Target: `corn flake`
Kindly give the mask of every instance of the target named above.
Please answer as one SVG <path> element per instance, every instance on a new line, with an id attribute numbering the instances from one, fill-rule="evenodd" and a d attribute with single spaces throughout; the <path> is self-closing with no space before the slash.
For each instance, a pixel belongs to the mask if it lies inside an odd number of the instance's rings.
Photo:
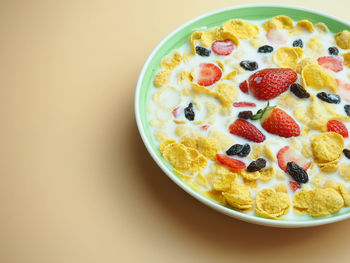
<path id="1" fill-rule="evenodd" d="M 297 212 L 302 213 L 306 213 L 312 201 L 314 194 L 315 194 L 313 190 L 303 189 L 302 189 L 294 195 L 293 200 L 293 207 Z"/>
<path id="2" fill-rule="evenodd" d="M 156 131 L 154 135 L 157 141 L 161 142 L 167 139 L 167 134 L 163 132 L 157 131 Z"/>
<path id="3" fill-rule="evenodd" d="M 344 58 L 344 62 L 345 66 L 350 68 L 350 52 L 344 54 L 342 54 L 343 58 Z"/>
<path id="4" fill-rule="evenodd" d="M 252 189 L 256 189 L 258 187 L 258 183 L 257 180 L 249 180 L 245 178 L 243 178 L 243 183 L 248 186 Z"/>
<path id="5" fill-rule="evenodd" d="M 220 178 L 215 181 L 213 186 L 216 191 L 228 191 L 231 189 L 231 185 L 233 181 L 234 182 L 236 178 L 236 175 L 232 173 L 226 173 L 228 174 L 223 174 Z"/>
<path id="6" fill-rule="evenodd" d="M 311 32 L 311 33 L 315 31 L 315 29 L 312 23 L 308 20 L 301 20 L 297 22 L 297 26 L 300 27 L 304 28 L 310 32 Z"/>
<path id="7" fill-rule="evenodd" d="M 331 188 L 327 188 L 325 189 L 318 189 L 314 190 L 314 195 L 308 209 L 308 213 L 313 217 L 327 216 L 334 213 L 339 211 L 344 205 L 344 201 L 341 195 L 335 190 Z"/>
<path id="8" fill-rule="evenodd" d="M 216 139 L 212 138 L 204 137 L 199 137 L 198 144 L 198 151 L 206 157 L 211 160 L 214 161 L 216 160 L 216 155 L 219 150 L 219 145 Z"/>
<path id="9" fill-rule="evenodd" d="M 263 189 L 257 194 L 256 199 L 256 208 L 255 212 L 260 216 L 268 218 L 272 218 L 275 219 L 287 214 L 288 211 L 290 207 L 290 200 L 288 194 L 281 192 L 276 192 L 272 189 Z"/>
<path id="10" fill-rule="evenodd" d="M 183 125 L 180 125 L 176 127 L 175 130 L 175 135 L 180 137 L 189 132 L 190 130 L 189 128 Z"/>
<path id="11" fill-rule="evenodd" d="M 327 26 L 323 23 L 319 23 L 315 24 L 315 27 L 319 32 L 324 33 L 328 33 L 328 31 L 329 31 Z"/>
<path id="12" fill-rule="evenodd" d="M 318 65 L 317 59 L 316 61 L 315 59 L 310 57 L 305 57 L 307 58 L 304 58 L 297 63 L 297 65 L 296 69 L 297 73 L 301 74 L 302 71 L 305 66 L 310 65 Z"/>
<path id="13" fill-rule="evenodd" d="M 333 132 L 325 132 L 323 133 L 314 135 L 310 137 L 312 152 L 313 152 L 314 160 L 318 163 L 328 163 L 338 159 L 341 155 L 344 147 L 344 140 L 342 136 L 337 133 Z"/>
<path id="14" fill-rule="evenodd" d="M 272 29 L 287 29 L 289 30 L 293 28 L 294 27 L 293 22 L 289 17 L 281 15 L 282 16 L 277 16 L 272 18 L 263 23 L 262 26 L 264 29 L 267 32 Z"/>
<path id="15" fill-rule="evenodd" d="M 215 28 L 217 29 L 209 30 L 207 31 L 202 34 L 201 39 L 201 44 L 205 47 L 211 47 L 212 43 L 215 41 L 223 41 L 229 39 L 237 46 L 239 45 L 239 41 L 236 35 L 229 31 L 222 29 Z"/>
<path id="16" fill-rule="evenodd" d="M 310 181 L 311 185 L 316 188 L 322 188 L 322 187 L 324 183 L 325 178 L 325 174 L 321 173 L 318 174 L 312 177 L 312 179 Z"/>
<path id="17" fill-rule="evenodd" d="M 196 55 L 196 45 L 199 40 L 200 40 L 203 34 L 203 32 L 201 31 L 196 31 L 191 34 L 189 42 L 190 42 L 191 49 L 191 53 L 194 55 Z"/>
<path id="18" fill-rule="evenodd" d="M 260 177 L 260 173 L 259 171 L 253 172 L 248 172 L 247 170 L 241 169 L 243 170 L 240 170 L 239 174 L 244 178 L 250 181 L 259 179 Z"/>
<path id="19" fill-rule="evenodd" d="M 247 210 L 252 208 L 253 202 L 253 201 L 250 195 L 250 191 L 248 187 L 241 183 L 236 181 L 232 181 L 230 191 L 222 193 L 226 201 L 231 207 L 236 208 L 242 210 Z"/>
<path id="20" fill-rule="evenodd" d="M 182 58 L 181 54 L 177 51 L 170 56 L 166 57 L 164 57 L 161 61 L 161 67 L 168 70 L 171 70 L 178 66 L 181 62 Z"/>
<path id="21" fill-rule="evenodd" d="M 210 137 L 214 138 L 218 141 L 220 149 L 223 150 L 225 150 L 234 143 L 234 140 L 232 136 L 230 136 L 226 135 L 226 134 L 214 129 L 210 129 L 209 134 Z"/>
<path id="22" fill-rule="evenodd" d="M 339 175 L 344 178 L 345 181 L 350 181 L 350 164 L 342 163 L 340 166 L 340 167 L 338 171 Z"/>
<path id="23" fill-rule="evenodd" d="M 213 200 L 214 200 L 220 204 L 224 205 L 226 203 L 221 191 L 217 191 L 213 189 L 214 190 L 209 190 L 204 192 L 203 194 L 208 197 L 212 199 Z"/>
<path id="24" fill-rule="evenodd" d="M 204 188 L 208 188 L 209 187 L 209 183 L 207 179 L 202 173 L 198 173 L 195 179 L 195 182 L 200 186 Z"/>
<path id="25" fill-rule="evenodd" d="M 235 70 L 231 72 L 226 75 L 221 79 L 223 80 L 228 80 L 235 81 L 236 79 L 237 71 Z"/>
<path id="26" fill-rule="evenodd" d="M 340 48 L 345 49 L 350 49 L 350 31 L 346 30 L 343 31 L 338 33 L 334 36 L 334 38 L 336 43 Z"/>
<path id="27" fill-rule="evenodd" d="M 350 194 L 348 190 L 346 188 L 344 184 L 340 183 L 338 183 L 338 191 L 341 195 L 344 201 L 345 206 L 350 206 Z"/>
<path id="28" fill-rule="evenodd" d="M 231 32 L 232 34 L 236 36 L 240 39 L 247 39 L 251 38 L 255 36 L 259 33 L 259 27 L 251 23 L 242 21 L 240 20 L 231 20 L 223 24 L 222 29 L 225 31 Z"/>
<path id="29" fill-rule="evenodd" d="M 260 175 L 259 180 L 263 182 L 267 182 L 274 178 L 275 174 L 274 169 L 272 166 L 268 168 L 260 171 Z"/>
<path id="30" fill-rule="evenodd" d="M 326 72 L 325 71 L 321 66 L 315 64 L 311 64 L 305 66 L 302 71 L 302 77 L 305 83 L 305 86 L 309 86 L 317 90 L 319 90 L 327 88 L 336 93 L 337 91 L 337 84 L 335 78 L 330 73 Z"/>
<path id="31" fill-rule="evenodd" d="M 167 70 L 163 70 L 163 71 L 158 72 L 154 79 L 154 87 L 158 88 L 163 86 L 164 85 L 169 83 L 169 78 L 171 74 L 171 71 Z"/>
<path id="32" fill-rule="evenodd" d="M 277 192 L 288 193 L 288 189 L 286 185 L 284 184 L 279 184 L 275 186 L 275 191 Z"/>
<path id="33" fill-rule="evenodd" d="M 283 68 L 287 68 L 296 69 L 298 60 L 302 57 L 303 52 L 301 48 L 299 47 L 283 47 L 279 49 L 278 49 L 274 55 L 274 59 L 276 63 L 276 64 Z"/>

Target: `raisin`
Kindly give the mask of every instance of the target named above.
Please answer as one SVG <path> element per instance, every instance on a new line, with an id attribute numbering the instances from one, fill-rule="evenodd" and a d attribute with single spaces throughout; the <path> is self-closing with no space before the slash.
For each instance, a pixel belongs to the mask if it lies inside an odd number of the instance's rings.
<path id="1" fill-rule="evenodd" d="M 298 47 L 303 48 L 303 41 L 300 39 L 296 39 L 298 40 L 294 40 L 292 45 L 294 46 L 292 47 Z"/>
<path id="2" fill-rule="evenodd" d="M 240 62 L 240 66 L 244 69 L 248 71 L 253 71 L 257 69 L 258 69 L 258 63 L 254 61 L 246 60 Z"/>
<path id="3" fill-rule="evenodd" d="M 287 163 L 287 173 L 291 175 L 294 180 L 300 183 L 307 183 L 309 178 L 307 173 L 304 169 L 294 162 L 293 161 Z"/>
<path id="4" fill-rule="evenodd" d="M 262 158 L 258 158 L 257 160 L 253 161 L 249 164 L 247 168 L 248 172 L 255 172 L 260 170 L 266 166 L 266 160 Z"/>
<path id="5" fill-rule="evenodd" d="M 230 156 L 233 155 L 238 155 L 242 150 L 244 146 L 240 144 L 235 144 L 231 146 L 226 152 L 226 154 Z"/>
<path id="6" fill-rule="evenodd" d="M 253 116 L 253 112 L 251 111 L 241 111 L 240 113 L 239 111 L 238 117 L 242 119 L 249 119 Z"/>
<path id="7" fill-rule="evenodd" d="M 317 93 L 317 97 L 323 101 L 334 104 L 339 104 L 341 100 L 339 95 L 328 93 L 330 94 L 328 94 L 324 92 L 319 92 L 321 93 Z"/>
<path id="8" fill-rule="evenodd" d="M 349 159 L 350 159 L 350 150 L 346 149 L 344 149 L 343 152 L 345 156 Z"/>
<path id="9" fill-rule="evenodd" d="M 271 53 L 273 51 L 273 47 L 268 45 L 264 45 L 258 48 L 258 53 Z"/>
<path id="10" fill-rule="evenodd" d="M 193 121 L 195 117 L 195 114 L 193 110 L 193 103 L 189 103 L 189 104 L 184 110 L 185 117 L 190 121 Z"/>
<path id="11" fill-rule="evenodd" d="M 332 55 L 334 55 L 336 56 L 340 53 L 339 52 L 338 48 L 333 46 L 334 47 L 329 47 L 328 50 L 329 54 Z"/>
<path id="12" fill-rule="evenodd" d="M 344 105 L 344 110 L 349 117 L 350 117 L 350 104 L 346 104 L 348 105 Z"/>
<path id="13" fill-rule="evenodd" d="M 251 149 L 249 144 L 245 144 L 243 147 L 243 150 L 242 148 L 241 152 L 238 153 L 238 156 L 243 157 L 245 157 L 249 155 Z"/>
<path id="14" fill-rule="evenodd" d="M 309 98 L 310 96 L 310 95 L 304 88 L 304 87 L 297 83 L 293 83 L 290 87 L 291 92 L 296 96 L 299 98 Z"/>
<path id="15" fill-rule="evenodd" d="M 196 46 L 196 53 L 201 56 L 210 56 L 211 52 L 210 50 L 200 46 Z"/>

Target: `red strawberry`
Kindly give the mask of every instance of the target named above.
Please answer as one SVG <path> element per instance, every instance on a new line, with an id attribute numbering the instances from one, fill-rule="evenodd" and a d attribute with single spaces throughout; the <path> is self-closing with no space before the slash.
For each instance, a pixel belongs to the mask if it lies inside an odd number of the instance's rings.
<path id="1" fill-rule="evenodd" d="M 172 114 L 174 117 L 175 118 L 179 117 L 178 116 L 178 112 L 180 107 L 177 107 L 172 110 Z"/>
<path id="2" fill-rule="evenodd" d="M 292 191 L 295 192 L 302 187 L 301 186 L 298 182 L 293 181 L 289 181 L 289 185 Z"/>
<path id="3" fill-rule="evenodd" d="M 256 72 L 250 76 L 248 80 L 250 89 L 253 94 L 257 99 L 264 100 L 269 100 L 276 97 L 287 90 L 290 85 L 294 83 L 297 79 L 297 73 L 291 69 L 285 68 L 266 68 L 268 69 L 263 69 Z"/>
<path id="4" fill-rule="evenodd" d="M 231 158 L 223 154 L 216 154 L 216 157 L 219 163 L 220 162 L 222 164 L 227 166 L 233 169 L 245 169 L 246 167 L 245 163 L 239 160 Z"/>
<path id="5" fill-rule="evenodd" d="M 210 63 L 201 63 L 199 66 L 199 74 L 198 79 L 197 81 L 198 85 L 205 86 L 209 86 L 213 84 L 218 81 L 221 77 L 222 76 L 222 72 L 220 68 L 214 64 Z"/>
<path id="6" fill-rule="evenodd" d="M 201 128 L 203 130 L 208 130 L 210 126 L 208 125 L 202 125 Z"/>
<path id="7" fill-rule="evenodd" d="M 347 128 L 346 127 L 343 123 L 337 120 L 331 120 L 327 122 L 327 130 L 330 132 L 335 132 L 341 135 L 345 138 L 347 138 L 349 137 Z"/>
<path id="8" fill-rule="evenodd" d="M 284 31 L 282 31 L 278 29 L 272 29 L 268 31 L 266 35 L 267 39 L 272 43 L 277 44 L 286 44 L 288 41 L 288 33 Z"/>
<path id="9" fill-rule="evenodd" d="M 338 94 L 341 98 L 342 99 L 348 102 L 350 102 L 350 84 L 342 81 L 340 79 L 336 79 L 336 80 L 338 87 Z"/>
<path id="10" fill-rule="evenodd" d="M 250 123 L 245 120 L 239 119 L 236 120 L 236 121 L 229 126 L 230 133 L 244 138 L 250 141 L 256 142 L 259 143 L 264 141 L 265 139 L 265 135 L 260 132 L 254 125 Z"/>
<path id="11" fill-rule="evenodd" d="M 312 164 L 306 160 L 300 155 L 288 146 L 284 146 L 286 147 L 281 148 L 277 154 L 277 158 L 279 167 L 286 172 L 287 172 L 287 163 L 292 161 L 296 163 L 306 171 L 310 166 Z"/>
<path id="12" fill-rule="evenodd" d="M 324 68 L 329 69 L 335 72 L 338 72 L 343 70 L 343 68 L 344 62 L 339 58 L 332 56 L 322 56 L 324 57 L 319 57 L 317 60 L 319 65 L 320 65 Z"/>
<path id="13" fill-rule="evenodd" d="M 255 103 L 247 102 L 234 102 L 233 105 L 235 107 L 256 107 L 256 104 Z"/>
<path id="14" fill-rule="evenodd" d="M 241 91 L 247 94 L 249 93 L 248 88 L 248 83 L 246 79 L 244 82 L 240 83 L 239 87 Z"/>
<path id="15" fill-rule="evenodd" d="M 213 42 L 212 47 L 213 52 L 218 55 L 222 55 L 226 56 L 231 54 L 234 48 L 233 40 L 227 39 L 223 41 L 217 41 Z"/>

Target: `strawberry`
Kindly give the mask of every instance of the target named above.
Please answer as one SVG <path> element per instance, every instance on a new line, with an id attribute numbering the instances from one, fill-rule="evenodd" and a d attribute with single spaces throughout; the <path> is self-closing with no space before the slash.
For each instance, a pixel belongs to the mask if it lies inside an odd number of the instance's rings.
<path id="1" fill-rule="evenodd" d="M 264 141 L 265 139 L 265 135 L 260 132 L 254 125 L 250 123 L 245 120 L 239 119 L 236 120 L 236 121 L 229 126 L 230 133 L 244 138 L 250 141 L 251 141 L 259 143 Z"/>
<path id="2" fill-rule="evenodd" d="M 218 81 L 221 77 L 222 76 L 222 72 L 220 68 L 214 64 L 210 63 L 201 63 L 199 66 L 199 74 L 198 79 L 197 81 L 198 85 L 205 86 L 209 86 L 213 84 Z"/>
<path id="3" fill-rule="evenodd" d="M 180 107 L 177 107 L 172 110 L 172 115 L 175 117 L 173 118 L 177 118 L 179 113 L 178 110 L 179 112 Z"/>
<path id="4" fill-rule="evenodd" d="M 222 55 L 226 56 L 231 54 L 234 48 L 233 40 L 227 39 L 223 41 L 217 41 L 213 42 L 212 47 L 211 47 L 214 53 L 218 55 Z"/>
<path id="5" fill-rule="evenodd" d="M 247 102 L 234 102 L 233 105 L 235 107 L 256 107 L 256 104 L 255 103 Z"/>
<path id="6" fill-rule="evenodd" d="M 242 92 L 247 94 L 249 93 L 248 88 L 248 83 L 246 79 L 244 82 L 240 83 L 239 87 Z"/>
<path id="7" fill-rule="evenodd" d="M 261 100 L 269 100 L 276 97 L 287 90 L 290 85 L 294 83 L 297 79 L 297 73 L 291 69 L 285 68 L 266 68 L 268 69 L 263 69 L 256 72 L 250 76 L 248 80 L 250 89 L 254 97 Z"/>
<path id="8" fill-rule="evenodd" d="M 300 155 L 288 146 L 284 146 L 286 147 L 281 148 L 277 154 L 277 158 L 279 167 L 286 172 L 287 172 L 287 163 L 290 162 L 294 162 L 304 169 L 305 171 L 310 167 L 311 163 L 306 160 Z"/>
<path id="9" fill-rule="evenodd" d="M 343 70 L 343 68 L 344 62 L 339 58 L 332 56 L 322 56 L 324 57 L 319 57 L 317 60 L 319 65 L 323 67 L 324 68 L 329 69 L 335 72 L 339 72 Z"/>
<path id="10" fill-rule="evenodd" d="M 206 131 L 207 130 L 208 130 L 210 126 L 208 125 L 203 125 L 202 124 L 201 129 Z"/>
<path id="11" fill-rule="evenodd" d="M 269 41 L 274 44 L 286 44 L 288 41 L 288 33 L 284 31 L 282 31 L 278 29 L 272 29 L 267 32 L 266 36 Z"/>
<path id="12" fill-rule="evenodd" d="M 301 186 L 298 182 L 293 181 L 289 181 L 289 185 L 292 191 L 295 192 L 302 187 Z"/>
<path id="13" fill-rule="evenodd" d="M 341 135 L 345 138 L 347 138 L 349 137 L 347 128 L 346 127 L 343 123 L 337 120 L 331 120 L 327 122 L 327 130 L 330 132 L 335 132 Z"/>
<path id="14" fill-rule="evenodd" d="M 239 160 L 231 158 L 223 154 L 216 154 L 216 159 L 217 157 L 218 162 L 231 168 L 236 170 L 237 169 L 245 169 L 246 167 L 245 163 Z"/>
<path id="15" fill-rule="evenodd" d="M 341 98 L 342 99 L 348 102 L 350 102 L 350 84 L 342 81 L 340 79 L 336 79 L 336 80 L 338 87 L 338 94 Z"/>

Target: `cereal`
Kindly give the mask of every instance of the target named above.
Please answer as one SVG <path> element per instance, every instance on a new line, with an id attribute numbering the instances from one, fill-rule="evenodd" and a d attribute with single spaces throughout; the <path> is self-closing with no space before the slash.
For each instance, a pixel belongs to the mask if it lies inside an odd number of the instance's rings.
<path id="1" fill-rule="evenodd" d="M 259 179 L 260 177 L 260 173 L 259 171 L 253 172 L 249 172 L 246 170 L 241 170 L 240 173 L 241 176 L 246 179 L 250 181 Z"/>
<path id="2" fill-rule="evenodd" d="M 314 25 L 316 26 L 315 27 L 319 32 L 324 33 L 328 33 L 329 31 L 327 26 L 323 23 L 318 23 Z"/>
<path id="3" fill-rule="evenodd" d="M 189 128 L 185 127 L 187 126 L 179 125 L 181 126 L 177 126 L 175 129 L 175 135 L 180 137 L 189 132 Z"/>
<path id="4" fill-rule="evenodd" d="M 275 52 L 274 59 L 276 63 L 276 64 L 283 68 L 289 68 L 294 69 L 297 67 L 297 63 L 298 61 L 302 56 L 303 50 L 299 47 L 283 47 L 279 49 Z"/>
<path id="5" fill-rule="evenodd" d="M 272 180 L 275 175 L 274 169 L 272 166 L 268 168 L 260 171 L 260 177 L 258 179 L 263 182 L 267 182 L 271 180 Z"/>
<path id="6" fill-rule="evenodd" d="M 237 46 L 239 45 L 239 41 L 236 35 L 229 31 L 224 29 L 217 29 L 217 28 L 213 30 L 208 30 L 202 34 L 201 39 L 201 44 L 205 47 L 210 47 L 214 41 L 222 41 L 228 39 L 232 40 L 233 43 Z"/>
<path id="7" fill-rule="evenodd" d="M 240 39 L 247 39 L 251 38 L 255 36 L 259 33 L 259 28 L 255 25 L 251 23 L 246 22 L 239 20 L 231 20 L 227 22 L 222 26 L 222 27 L 224 31 L 227 31 L 238 37 Z"/>
<path id="8" fill-rule="evenodd" d="M 348 207 L 349 205 L 350 207 L 350 194 L 348 190 L 346 188 L 344 184 L 340 183 L 338 183 L 338 190 L 342 197 L 344 201 L 344 205 Z"/>
<path id="9" fill-rule="evenodd" d="M 176 169 L 174 169 L 175 174 L 176 174 L 180 177 L 184 179 L 189 179 L 193 178 L 193 174 L 187 174 L 180 171 Z"/>
<path id="10" fill-rule="evenodd" d="M 305 57 L 307 58 L 304 58 L 297 63 L 296 72 L 300 74 L 301 74 L 302 71 L 305 66 L 310 65 L 318 65 L 317 60 L 314 60 L 316 59 L 309 57 Z"/>
<path id="11" fill-rule="evenodd" d="M 345 66 L 350 68 L 350 52 L 346 53 L 342 54 L 342 55 L 344 59 L 344 64 Z"/>
<path id="12" fill-rule="evenodd" d="M 166 133 L 158 131 L 156 132 L 154 133 L 156 134 L 154 134 L 157 141 L 161 142 L 167 139 L 167 137 L 168 137 Z"/>
<path id="13" fill-rule="evenodd" d="M 211 129 L 209 133 L 209 136 L 216 139 L 218 141 L 220 149 L 222 150 L 226 150 L 228 147 L 234 143 L 234 138 L 233 140 L 232 136 L 229 136 L 221 132 L 214 129 Z"/>
<path id="14" fill-rule="evenodd" d="M 200 186 L 204 188 L 209 188 L 209 183 L 207 179 L 202 173 L 198 173 L 195 180 L 196 180 L 196 183 Z"/>
<path id="15" fill-rule="evenodd" d="M 203 34 L 203 32 L 201 31 L 196 31 L 191 34 L 189 42 L 190 42 L 191 50 L 191 52 L 194 56 L 196 53 L 196 45 L 197 43 L 201 38 Z"/>
<path id="16" fill-rule="evenodd" d="M 286 185 L 284 184 L 279 184 L 275 186 L 275 191 L 277 192 L 288 193 L 288 189 Z"/>
<path id="17" fill-rule="evenodd" d="M 216 181 L 213 186 L 216 191 L 229 191 L 231 188 L 231 184 L 235 181 L 236 177 L 235 174 L 229 173 L 228 174 L 224 174 L 217 180 Z"/>
<path id="18" fill-rule="evenodd" d="M 181 62 L 182 58 L 180 53 L 176 51 L 177 52 L 174 52 L 172 56 L 166 57 L 162 59 L 161 63 L 161 67 L 168 70 L 171 70 L 178 66 Z"/>
<path id="19" fill-rule="evenodd" d="M 331 90 L 333 92 L 337 92 L 337 84 L 334 77 L 329 73 L 324 70 L 321 66 L 314 64 L 309 64 L 304 67 L 302 71 L 302 77 L 304 81 L 305 85 L 313 88 L 317 90 L 319 90 L 327 88 Z"/>
<path id="20" fill-rule="evenodd" d="M 306 45 L 310 52 L 311 53 L 313 53 L 317 55 L 321 55 L 324 54 L 324 50 L 323 46 L 319 41 L 319 36 L 315 36 L 317 37 L 310 38 Z"/>
<path id="21" fill-rule="evenodd" d="M 293 203 L 293 208 L 300 213 L 306 213 L 308 210 L 313 198 L 315 193 L 313 190 L 303 189 L 302 189 L 294 195 L 292 203 Z"/>
<path id="22" fill-rule="evenodd" d="M 322 187 L 324 183 L 325 178 L 325 174 L 321 173 L 318 174 L 312 177 L 311 182 L 312 186 L 316 188 L 322 188 Z"/>
<path id="23" fill-rule="evenodd" d="M 154 79 L 154 86 L 157 88 L 162 87 L 164 85 L 169 83 L 169 78 L 171 74 L 171 71 L 167 70 L 163 70 L 163 71 L 158 72 Z"/>
<path id="24" fill-rule="evenodd" d="M 290 200 L 287 194 L 282 192 L 276 192 L 272 189 L 264 189 L 259 192 L 258 193 L 256 197 L 256 207 L 255 211 L 258 215 L 263 217 L 276 219 L 286 214 L 287 214 L 288 211 L 290 207 Z"/>
<path id="25" fill-rule="evenodd" d="M 221 79 L 225 80 L 230 80 L 235 81 L 236 79 L 237 71 L 235 70 L 233 71 L 232 71 L 226 75 Z"/>
<path id="26" fill-rule="evenodd" d="M 225 200 L 224 196 L 223 196 L 221 191 L 211 190 L 207 190 L 209 191 L 205 191 L 203 194 L 211 199 L 216 201 L 218 203 L 222 205 L 224 205 L 226 203 Z"/>
<path id="27" fill-rule="evenodd" d="M 243 178 L 243 183 L 248 186 L 252 189 L 256 189 L 258 187 L 258 183 L 257 180 L 249 180 L 245 178 Z"/>
<path id="28" fill-rule="evenodd" d="M 339 175 L 343 178 L 344 178 L 345 181 L 350 181 L 350 164 L 342 163 L 340 166 L 339 171 L 338 169 Z"/>
<path id="29" fill-rule="evenodd" d="M 289 92 L 287 93 L 281 94 L 278 99 L 277 104 L 279 106 L 283 108 L 292 109 L 294 109 L 296 105 L 297 105 L 301 103 L 299 99 L 298 99 Z"/>
<path id="30" fill-rule="evenodd" d="M 338 33 L 334 36 L 334 38 L 336 43 L 340 48 L 345 49 L 350 49 L 350 31 L 346 30 L 343 31 Z"/>
<path id="31" fill-rule="evenodd" d="M 231 206 L 238 209 L 243 210 L 247 210 L 252 208 L 253 202 L 253 201 L 250 195 L 250 191 L 248 187 L 243 184 L 236 181 L 232 181 L 231 187 L 229 191 L 223 193 L 223 195 L 227 203 Z"/>
<path id="32" fill-rule="evenodd" d="M 313 135 L 310 140 L 311 142 L 312 154 L 313 152 L 314 160 L 318 163 L 326 163 L 331 162 L 338 159 L 341 155 L 344 147 L 344 140 L 342 136 L 337 133 L 333 132 L 324 132 L 324 133 Z"/>
<path id="33" fill-rule="evenodd" d="M 262 26 L 266 32 L 272 29 L 291 29 L 294 27 L 293 22 L 289 17 L 280 15 L 282 16 L 277 16 L 269 20 L 262 24 Z"/>
<path id="34" fill-rule="evenodd" d="M 212 138 L 204 137 L 199 137 L 198 142 L 198 151 L 206 157 L 211 160 L 214 161 L 216 160 L 216 155 L 219 150 L 219 145 L 216 139 Z"/>
<path id="35" fill-rule="evenodd" d="M 315 29 L 312 23 L 308 20 L 301 20 L 297 22 L 297 26 L 304 28 L 310 32 L 311 32 L 311 33 L 315 31 Z"/>
<path id="36" fill-rule="evenodd" d="M 340 210 L 344 205 L 344 201 L 341 195 L 335 190 L 331 188 L 327 188 L 325 189 L 318 189 L 314 190 L 314 195 L 311 201 L 310 205 L 308 209 L 308 214 L 309 212 L 310 216 L 315 217 L 326 216 L 334 213 Z"/>

